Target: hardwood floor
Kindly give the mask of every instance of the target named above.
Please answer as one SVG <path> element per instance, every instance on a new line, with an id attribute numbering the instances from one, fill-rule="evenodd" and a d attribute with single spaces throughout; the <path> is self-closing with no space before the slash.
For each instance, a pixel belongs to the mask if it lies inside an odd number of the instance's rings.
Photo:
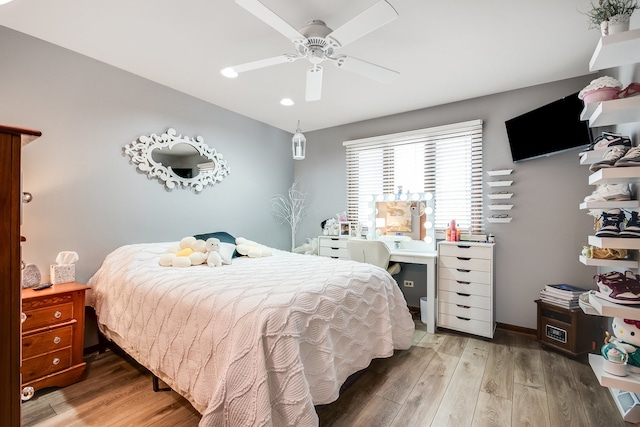
<path id="1" fill-rule="evenodd" d="M 414 344 L 409 350 L 399 351 L 391 358 L 374 360 L 368 368 L 350 377 L 345 384 L 338 400 L 330 404 L 316 407 L 321 426 L 379 426 L 402 427 L 425 426 L 443 427 L 526 426 L 559 426 L 600 427 L 633 426 L 623 421 L 607 389 L 600 386 L 585 358 L 574 360 L 557 353 L 540 348 L 534 337 L 514 332 L 498 330 L 493 341 L 441 330 L 436 334 L 427 334 L 424 326 L 417 320 Z M 33 399 L 23 404 L 23 426 L 155 426 L 197 426 L 200 416 L 185 399 L 173 392 L 152 392 L 151 374 L 143 368 L 111 351 L 86 357 L 88 364 L 87 380 L 65 388 L 39 391 Z"/>

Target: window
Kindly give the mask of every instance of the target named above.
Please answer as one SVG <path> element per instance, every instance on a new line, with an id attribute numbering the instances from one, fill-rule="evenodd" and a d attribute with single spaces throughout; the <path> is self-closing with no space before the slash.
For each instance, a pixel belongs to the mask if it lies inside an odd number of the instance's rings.
<path id="1" fill-rule="evenodd" d="M 395 134 L 343 142 L 346 149 L 348 217 L 350 221 L 366 222 L 371 220 L 368 210 L 367 196 L 384 193 L 411 192 L 430 192 L 434 194 L 435 208 L 435 227 L 437 232 L 443 232 L 453 218 L 464 233 L 481 234 L 484 230 L 482 214 L 482 120 L 466 122 Z"/>

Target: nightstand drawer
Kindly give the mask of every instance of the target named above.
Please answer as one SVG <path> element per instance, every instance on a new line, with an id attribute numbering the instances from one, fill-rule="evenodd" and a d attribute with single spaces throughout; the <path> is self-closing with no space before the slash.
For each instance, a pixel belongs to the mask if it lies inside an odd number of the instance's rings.
<path id="1" fill-rule="evenodd" d="M 461 316 L 460 317 L 453 315 L 443 314 L 439 314 L 438 319 L 438 327 L 448 328 L 460 331 L 483 336 L 493 338 L 493 323 L 481 321 L 465 318 Z"/>
<path id="2" fill-rule="evenodd" d="M 22 343 L 22 355 L 24 359 L 27 359 L 35 356 L 71 346 L 72 342 L 73 326 L 69 324 L 69 326 L 60 327 L 49 331 L 23 336 Z"/>
<path id="3" fill-rule="evenodd" d="M 332 237 L 320 237 L 318 240 L 319 248 L 347 248 L 347 242 L 348 238 Z"/>
<path id="4" fill-rule="evenodd" d="M 463 293 L 459 293 L 446 291 L 439 291 L 439 302 L 455 304 L 467 307 L 471 307 L 480 308 L 487 310 L 491 310 L 491 299 L 487 297 L 472 295 Z"/>
<path id="5" fill-rule="evenodd" d="M 491 299 L 491 293 L 492 289 L 489 284 L 485 284 L 473 282 L 458 281 L 447 279 L 441 279 L 439 282 L 439 291 L 449 291 L 459 293 L 483 296 Z"/>
<path id="6" fill-rule="evenodd" d="M 73 318 L 73 302 L 51 306 L 33 310 L 25 310 L 24 312 L 27 317 L 22 326 L 23 332 L 57 324 L 69 321 Z"/>
<path id="7" fill-rule="evenodd" d="M 447 256 L 441 256 L 438 261 L 440 266 L 444 268 L 462 269 L 466 270 L 485 271 L 491 271 L 491 267 L 492 261 L 488 259 L 478 258 L 459 257 Z"/>
<path id="8" fill-rule="evenodd" d="M 319 255 L 322 256 L 328 257 L 345 259 L 349 259 L 348 249 L 344 248 L 332 248 L 322 247 L 320 248 L 319 249 Z"/>
<path id="9" fill-rule="evenodd" d="M 465 245 L 464 241 L 457 244 L 440 244 L 439 246 L 440 256 L 448 256 L 470 258 L 479 258 L 492 260 L 493 248 L 491 247 L 486 247 L 470 245 Z"/>
<path id="10" fill-rule="evenodd" d="M 439 268 L 438 272 L 439 278 L 471 283 L 472 282 L 490 284 L 492 277 L 490 272 L 468 270 L 462 269 L 457 269 Z"/>
<path id="11" fill-rule="evenodd" d="M 439 301 L 439 315 L 449 315 L 458 317 L 462 319 L 466 319 L 477 320 L 485 322 L 491 322 L 491 312 L 485 309 L 454 304 Z"/>
<path id="12" fill-rule="evenodd" d="M 42 377 L 47 375 L 67 368 L 71 366 L 71 358 L 72 354 L 70 346 L 63 349 L 28 359 L 23 359 L 22 364 L 21 372 L 23 384 L 35 378 Z"/>

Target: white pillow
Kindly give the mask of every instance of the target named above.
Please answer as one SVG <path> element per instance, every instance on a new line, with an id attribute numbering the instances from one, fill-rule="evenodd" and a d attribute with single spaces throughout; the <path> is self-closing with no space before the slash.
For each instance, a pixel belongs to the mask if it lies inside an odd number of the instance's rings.
<path id="1" fill-rule="evenodd" d="M 236 248 L 236 245 L 232 244 L 232 243 L 220 242 L 219 247 L 219 252 L 221 256 L 223 264 L 231 265 L 232 261 L 232 257 L 234 252 Z"/>

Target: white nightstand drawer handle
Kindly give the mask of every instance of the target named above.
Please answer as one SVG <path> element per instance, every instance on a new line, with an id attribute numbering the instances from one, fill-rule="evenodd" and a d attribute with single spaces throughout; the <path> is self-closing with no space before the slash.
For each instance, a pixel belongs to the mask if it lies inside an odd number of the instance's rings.
<path id="1" fill-rule="evenodd" d="M 58 365 L 60 363 L 60 359 L 58 358 L 54 358 L 53 361 L 53 365 Z"/>
<path id="2" fill-rule="evenodd" d="M 59 319 L 62 315 L 63 314 L 59 311 L 57 311 L 54 313 L 54 317 L 57 319 Z"/>
<path id="3" fill-rule="evenodd" d="M 53 339 L 54 344 L 59 344 L 61 342 L 61 338 L 57 336 Z"/>

